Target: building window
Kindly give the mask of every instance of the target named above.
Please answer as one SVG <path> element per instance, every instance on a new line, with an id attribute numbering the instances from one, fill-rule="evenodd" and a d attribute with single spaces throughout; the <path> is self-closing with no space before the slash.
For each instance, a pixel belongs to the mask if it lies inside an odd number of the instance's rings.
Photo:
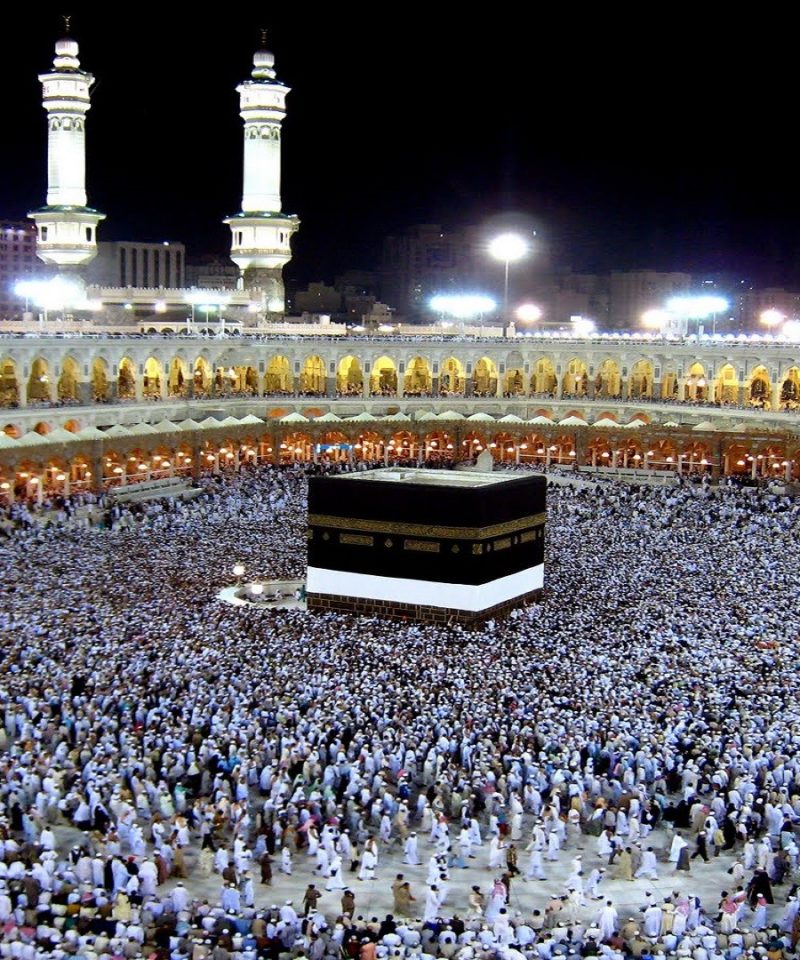
<path id="1" fill-rule="evenodd" d="M 40 238 L 42 242 L 47 242 L 48 236 L 48 227 L 43 225 L 40 229 Z"/>

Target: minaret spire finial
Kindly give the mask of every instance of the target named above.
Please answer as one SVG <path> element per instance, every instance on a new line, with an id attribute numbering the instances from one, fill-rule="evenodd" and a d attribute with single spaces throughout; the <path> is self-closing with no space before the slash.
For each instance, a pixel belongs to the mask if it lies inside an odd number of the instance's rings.
<path id="1" fill-rule="evenodd" d="M 70 32 L 71 14 L 63 14 L 62 17 L 64 24 L 65 35 L 69 36 Z"/>
<path id="2" fill-rule="evenodd" d="M 268 32 L 266 27 L 262 27 L 260 31 L 262 48 L 266 48 L 267 42 L 267 36 Z"/>

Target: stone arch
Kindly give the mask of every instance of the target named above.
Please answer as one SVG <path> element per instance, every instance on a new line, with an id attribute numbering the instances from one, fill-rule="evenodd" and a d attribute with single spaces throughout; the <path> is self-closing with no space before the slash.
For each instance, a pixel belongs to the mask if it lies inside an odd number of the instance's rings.
<path id="1" fill-rule="evenodd" d="M 517 439 L 511 434 L 507 432 L 501 432 L 493 436 L 489 445 L 493 458 L 497 461 L 511 463 L 515 462 L 517 454 Z"/>
<path id="2" fill-rule="evenodd" d="M 594 381 L 596 396 L 604 398 L 618 398 L 621 394 L 621 378 L 620 367 L 616 360 L 612 358 L 606 358 L 600 365 Z"/>
<path id="3" fill-rule="evenodd" d="M 407 363 L 404 379 L 403 391 L 405 396 L 429 396 L 432 392 L 432 377 L 430 365 L 426 359 L 420 356 L 415 356 Z"/>
<path id="4" fill-rule="evenodd" d="M 654 374 L 654 366 L 651 360 L 643 358 L 634 363 L 631 369 L 629 380 L 629 395 L 631 399 L 646 398 L 652 398 L 653 394 Z"/>
<path id="5" fill-rule="evenodd" d="M 188 363 L 183 357 L 175 355 L 169 361 L 167 377 L 167 390 L 168 396 L 184 397 L 188 395 L 190 379 Z"/>
<path id="6" fill-rule="evenodd" d="M 280 355 L 274 355 L 268 360 L 264 378 L 264 392 L 269 395 L 283 395 L 292 394 L 294 389 L 293 377 L 290 362 L 286 356 Z"/>
<path id="7" fill-rule="evenodd" d="M 312 438 L 306 433 L 295 432 L 287 435 L 283 438 L 279 445 L 280 460 L 284 462 L 301 462 L 310 460 L 313 443 Z"/>
<path id="8" fill-rule="evenodd" d="M 800 404 L 800 368 L 793 366 L 784 374 L 781 386 L 780 403 L 782 409 L 796 409 Z"/>
<path id="9" fill-rule="evenodd" d="M 488 439 L 486 434 L 478 431 L 468 431 L 464 436 L 461 443 L 463 456 L 467 458 L 474 458 L 486 448 L 488 444 Z"/>
<path id="10" fill-rule="evenodd" d="M 663 371 L 661 385 L 661 399 L 668 401 L 677 400 L 679 389 L 678 379 L 675 370 L 671 369 Z"/>
<path id="11" fill-rule="evenodd" d="M 17 439 L 23 434 L 19 427 L 14 424 L 9 423 L 3 427 L 3 434 L 13 439 Z"/>
<path id="12" fill-rule="evenodd" d="M 75 418 L 71 418 L 64 423 L 64 429 L 72 433 L 77 433 L 81 430 L 82 426 L 80 421 Z"/>
<path id="13" fill-rule="evenodd" d="M 300 376 L 300 393 L 304 395 L 321 396 L 326 394 L 327 377 L 325 360 L 318 355 L 311 355 L 304 360 Z"/>
<path id="14" fill-rule="evenodd" d="M 143 381 L 143 396 L 147 398 L 160 398 L 163 379 L 163 365 L 159 360 L 152 356 L 146 359 L 144 366 Z"/>
<path id="15" fill-rule="evenodd" d="M 340 359 L 337 366 L 336 390 L 339 396 L 362 396 L 364 376 L 360 359 L 353 355 L 347 355 Z"/>
<path id="16" fill-rule="evenodd" d="M 396 396 L 397 392 L 398 377 L 396 364 L 390 357 L 383 355 L 372 362 L 370 377 L 370 395 Z"/>
<path id="17" fill-rule="evenodd" d="M 134 399 L 136 395 L 136 369 L 132 360 L 128 357 L 124 357 L 119 361 L 117 381 L 117 391 L 119 399 Z"/>
<path id="18" fill-rule="evenodd" d="M 76 402 L 79 398 L 79 385 L 80 369 L 78 363 L 73 357 L 68 355 L 63 360 L 61 366 L 61 372 L 57 384 L 57 398 L 62 401 L 71 401 Z"/>
<path id="19" fill-rule="evenodd" d="M 715 402 L 725 405 L 738 403 L 739 395 L 739 387 L 737 375 L 734 366 L 730 363 L 726 363 L 719 370 L 714 385 L 714 398 Z"/>
<path id="20" fill-rule="evenodd" d="M 585 362 L 579 358 L 573 358 L 568 362 L 566 371 L 563 377 L 563 395 L 569 397 L 582 396 L 586 396 L 588 392 L 588 370 Z"/>
<path id="21" fill-rule="evenodd" d="M 11 359 L 7 357 L 0 360 L 0 406 L 5 407 L 16 407 L 19 403 L 19 381 L 17 367 L 16 363 Z"/>
<path id="22" fill-rule="evenodd" d="M 455 442 L 448 432 L 440 430 L 433 430 L 424 434 L 421 440 L 425 458 L 432 461 L 445 461 L 454 459 L 455 455 Z"/>
<path id="23" fill-rule="evenodd" d="M 555 365 L 550 357 L 541 357 L 536 360 L 531 380 L 531 389 L 533 394 L 541 396 L 555 396 L 557 389 L 557 378 Z"/>
<path id="24" fill-rule="evenodd" d="M 341 431 L 334 430 L 327 431 L 320 435 L 318 443 L 318 458 L 330 462 L 344 462 L 348 460 L 350 455 L 350 448 L 352 444 L 348 437 Z"/>
<path id="25" fill-rule="evenodd" d="M 51 398 L 50 387 L 50 372 L 48 363 L 42 357 L 38 357 L 31 363 L 31 371 L 28 383 L 27 392 L 27 396 L 29 401 L 49 402 Z"/>
<path id="26" fill-rule="evenodd" d="M 503 395 L 509 397 L 524 396 L 526 392 L 525 387 L 525 376 L 523 366 L 518 366 L 507 368 L 504 378 L 503 387 Z"/>
<path id="27" fill-rule="evenodd" d="M 667 470 L 675 469 L 678 455 L 675 442 L 669 438 L 664 438 L 656 440 L 652 443 L 647 452 L 649 465 L 654 469 Z"/>
<path id="28" fill-rule="evenodd" d="M 695 401 L 705 401 L 708 397 L 708 383 L 705 368 L 699 361 L 695 361 L 688 369 L 685 380 L 684 389 L 684 399 Z"/>
<path id="29" fill-rule="evenodd" d="M 724 471 L 726 475 L 745 475 L 751 472 L 754 458 L 748 446 L 740 441 L 735 441 L 725 446 L 723 453 L 723 459 Z"/>
<path id="30" fill-rule="evenodd" d="M 95 357 L 92 362 L 91 369 L 91 394 L 94 402 L 102 403 L 109 399 L 109 388 L 108 365 L 105 359 L 101 357 Z"/>
<path id="31" fill-rule="evenodd" d="M 700 440 L 692 440 L 685 443 L 681 452 L 684 468 L 688 473 L 705 473 L 711 469 L 713 460 L 713 452 L 711 446 L 708 442 Z"/>
<path id="32" fill-rule="evenodd" d="M 762 365 L 757 365 L 750 373 L 747 388 L 747 401 L 751 405 L 769 409 L 771 405 L 771 399 L 772 391 L 770 378 L 766 367 Z"/>
<path id="33" fill-rule="evenodd" d="M 202 397 L 210 394 L 212 386 L 212 370 L 211 365 L 207 358 L 203 356 L 199 356 L 194 361 L 192 374 L 193 382 L 193 392 L 195 397 Z"/>
<path id="34" fill-rule="evenodd" d="M 473 376 L 473 392 L 476 397 L 493 397 L 497 395 L 498 377 L 498 371 L 495 362 L 489 357 L 483 356 L 475 364 Z"/>
<path id="35" fill-rule="evenodd" d="M 449 396 L 464 395 L 466 386 L 465 369 L 461 361 L 456 357 L 451 356 L 442 361 L 439 378 L 439 394 Z"/>
<path id="36" fill-rule="evenodd" d="M 378 462 L 383 458 L 384 452 L 384 437 L 376 431 L 364 431 L 357 439 L 354 445 L 355 456 L 362 460 L 369 462 Z"/>
<path id="37" fill-rule="evenodd" d="M 36 423 L 32 431 L 42 436 L 47 436 L 51 432 L 52 428 L 50 424 L 44 421 L 39 421 L 41 422 Z"/>

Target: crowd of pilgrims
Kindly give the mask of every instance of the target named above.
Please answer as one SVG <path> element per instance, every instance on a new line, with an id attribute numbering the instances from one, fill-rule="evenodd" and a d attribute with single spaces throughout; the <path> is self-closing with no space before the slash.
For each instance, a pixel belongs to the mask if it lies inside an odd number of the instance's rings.
<path id="1" fill-rule="evenodd" d="M 229 606 L 215 598 L 237 560 L 255 577 L 302 577 L 305 561 L 305 469 L 265 467 L 205 480 L 199 499 L 95 511 L 92 521 L 45 524 L 20 517 L 0 538 L 2 663 L 0 686 L 0 958 L 235 958 L 533 960 L 666 956 L 707 960 L 787 956 L 800 940 L 796 885 L 800 796 L 797 616 L 800 570 L 795 553 L 800 503 L 759 490 L 550 485 L 545 600 L 477 629 Z M 391 849 L 394 864 L 425 877 L 413 888 L 399 876 L 391 886 L 393 912 L 376 918 L 359 914 L 359 893 L 397 876 L 385 866 Z M 705 860 L 726 868 L 718 897 L 696 896 L 689 882 Z M 607 892 L 615 881 L 631 881 L 641 904 L 627 917 Z M 296 895 L 278 906 L 269 885 L 297 877 Z M 471 866 L 469 894 L 451 889 L 452 875 Z M 554 863 L 569 865 L 567 881 L 547 884 Z M 650 889 L 659 875 L 672 879 L 666 899 Z"/>

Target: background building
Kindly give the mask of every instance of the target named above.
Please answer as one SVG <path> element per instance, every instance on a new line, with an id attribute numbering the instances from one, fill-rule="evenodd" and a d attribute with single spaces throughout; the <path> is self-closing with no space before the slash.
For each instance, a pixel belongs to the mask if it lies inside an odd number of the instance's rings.
<path id="1" fill-rule="evenodd" d="M 87 270 L 87 277 L 90 283 L 104 287 L 123 287 L 176 289 L 186 287 L 185 245 L 177 242 L 145 243 L 130 241 L 99 242 L 97 256 Z"/>
<path id="2" fill-rule="evenodd" d="M 25 307 L 25 302 L 14 294 L 14 287 L 20 280 L 30 280 L 41 276 L 45 268 L 36 253 L 36 229 L 29 221 L 0 221 L 0 319 L 14 319 L 20 317 Z"/>

